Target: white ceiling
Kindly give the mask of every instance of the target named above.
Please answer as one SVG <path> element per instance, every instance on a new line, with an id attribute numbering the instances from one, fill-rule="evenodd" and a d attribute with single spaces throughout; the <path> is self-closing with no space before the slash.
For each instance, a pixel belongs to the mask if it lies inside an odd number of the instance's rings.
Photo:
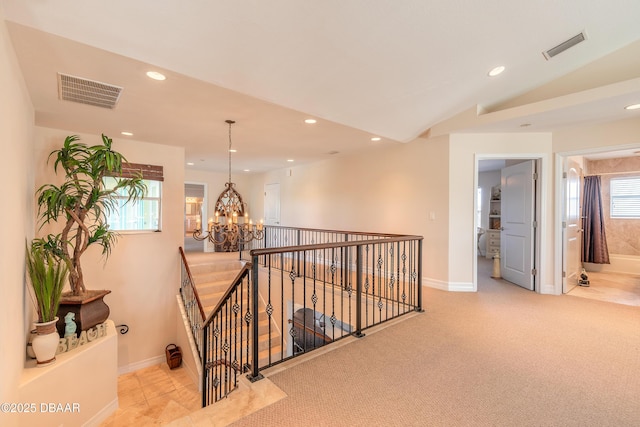
<path id="1" fill-rule="evenodd" d="M 120 140 L 120 131 L 133 131 L 133 139 L 186 147 L 186 160 L 196 163 L 195 168 L 227 171 L 227 118 L 238 121 L 233 129 L 234 171 L 248 169 L 257 172 L 297 164 L 325 159 L 334 155 L 410 141 L 421 135 L 433 135 L 450 131 L 543 131 L 587 121 L 611 120 L 640 114 L 622 109 L 625 104 L 640 101 L 640 2 L 636 0 L 575 0 L 553 1 L 507 0 L 354 0 L 190 1 L 113 0 L 108 2 L 84 0 L 44 1 L 0 0 L 11 38 L 35 107 L 36 124 L 84 133 L 104 133 Z M 124 87 L 117 108 L 109 110 L 58 100 L 55 75 L 59 72 Z M 541 53 L 580 32 L 585 30 L 588 40 L 548 61 Z M 165 82 L 152 81 L 143 74 L 152 68 L 168 75 Z M 500 77 L 488 78 L 487 71 L 498 64 L 508 67 Z M 319 120 L 314 126 L 302 123 L 309 116 Z M 383 137 L 381 142 L 371 142 L 371 136 Z"/>

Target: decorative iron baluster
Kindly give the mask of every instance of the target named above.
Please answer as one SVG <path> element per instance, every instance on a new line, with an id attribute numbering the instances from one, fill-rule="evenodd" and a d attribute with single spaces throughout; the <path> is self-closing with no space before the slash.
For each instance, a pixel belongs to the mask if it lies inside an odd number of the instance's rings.
<path id="1" fill-rule="evenodd" d="M 319 339 L 323 335 L 333 340 L 352 334 L 357 335 L 367 328 L 401 315 L 412 309 L 421 310 L 421 247 L 422 239 L 411 236 L 370 235 L 365 233 L 349 233 L 274 227 L 266 235 L 263 245 L 270 249 L 251 249 L 252 264 L 251 275 L 244 276 L 217 313 L 203 329 L 191 323 L 192 334 L 202 337 L 198 340 L 206 356 L 203 361 L 206 389 L 203 394 L 204 405 L 223 397 L 237 386 L 237 373 L 250 367 L 252 381 L 263 368 L 293 357 L 290 352 L 296 340 L 303 346 L 294 352 L 307 352 L 323 344 Z M 261 367 L 258 351 L 259 298 L 265 301 L 266 324 L 264 330 L 268 338 Z M 289 294 L 292 314 L 299 303 L 303 309 L 314 313 L 313 318 L 303 316 L 297 328 L 289 327 L 287 320 L 289 305 Z M 196 314 L 197 306 L 190 293 L 188 283 L 182 276 L 181 289 L 188 318 Z M 285 252 L 276 248 L 293 242 L 309 246 Z M 278 330 L 283 331 L 279 338 L 281 354 L 277 357 L 274 333 Z M 264 276 L 258 276 L 258 259 L 264 264 Z M 280 302 L 277 296 L 277 280 L 280 280 Z M 316 331 L 316 319 L 324 320 Z M 223 329 L 219 337 L 217 327 Z M 274 268 L 280 269 L 279 276 Z"/>

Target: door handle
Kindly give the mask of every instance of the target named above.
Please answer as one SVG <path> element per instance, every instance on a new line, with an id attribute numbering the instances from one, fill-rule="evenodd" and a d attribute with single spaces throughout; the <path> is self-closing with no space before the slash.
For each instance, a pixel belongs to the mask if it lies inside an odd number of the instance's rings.
<path id="1" fill-rule="evenodd" d="M 500 227 L 500 231 L 504 231 L 505 230 L 504 227 Z"/>

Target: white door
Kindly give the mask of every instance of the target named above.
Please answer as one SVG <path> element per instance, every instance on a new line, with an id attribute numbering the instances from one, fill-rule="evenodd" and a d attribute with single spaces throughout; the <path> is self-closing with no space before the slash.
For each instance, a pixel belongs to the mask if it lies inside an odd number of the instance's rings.
<path id="1" fill-rule="evenodd" d="M 578 284 L 579 276 L 581 272 L 581 266 L 582 225 L 581 216 L 581 182 L 582 170 L 579 164 L 569 158 L 565 172 L 566 176 L 564 189 L 565 193 L 564 199 L 565 204 L 563 224 L 563 293 L 567 293 Z"/>
<path id="2" fill-rule="evenodd" d="M 522 163 L 503 168 L 501 176 L 501 237 L 500 242 L 501 274 L 504 279 L 530 290 L 534 290 L 534 276 L 533 272 L 534 262 L 534 199 L 535 195 L 534 182 L 535 165 L 533 160 L 529 160 Z"/>
<path id="3" fill-rule="evenodd" d="M 272 184 L 266 184 L 265 187 L 264 211 L 266 225 L 280 225 L 280 188 L 279 183 L 274 183 Z"/>

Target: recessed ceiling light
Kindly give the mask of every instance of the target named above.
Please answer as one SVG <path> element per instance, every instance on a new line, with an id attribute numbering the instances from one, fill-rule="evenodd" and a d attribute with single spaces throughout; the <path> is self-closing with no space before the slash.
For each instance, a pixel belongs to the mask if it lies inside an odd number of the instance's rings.
<path id="1" fill-rule="evenodd" d="M 125 131 L 122 131 L 121 134 L 127 136 L 133 136 L 133 133 Z"/>
<path id="2" fill-rule="evenodd" d="M 245 169 L 242 171 L 246 172 L 250 172 L 250 169 Z"/>
<path id="3" fill-rule="evenodd" d="M 488 72 L 488 76 L 493 77 L 497 76 L 503 72 L 505 70 L 505 66 L 498 66 L 492 69 Z"/>
<path id="4" fill-rule="evenodd" d="M 634 104 L 626 106 L 625 109 L 630 110 L 640 109 L 640 103 L 638 104 Z"/>
<path id="5" fill-rule="evenodd" d="M 382 139 L 379 137 L 373 137 L 372 136 L 371 141 L 379 141 Z"/>
<path id="6" fill-rule="evenodd" d="M 288 159 L 287 162 L 294 162 L 294 159 Z"/>
<path id="7" fill-rule="evenodd" d="M 154 71 L 149 71 L 145 74 L 149 77 L 155 80 L 162 81 L 166 79 L 165 75 L 162 74 L 162 73 Z"/>
<path id="8" fill-rule="evenodd" d="M 232 153 L 236 153 L 238 151 L 235 149 L 229 149 L 228 151 Z"/>
<path id="9" fill-rule="evenodd" d="M 188 167 L 189 166 L 193 166 L 195 164 L 192 162 L 187 162 Z"/>
<path id="10" fill-rule="evenodd" d="M 304 122 L 308 124 L 313 124 L 317 123 L 317 120 L 313 119 L 305 119 L 305 121 Z"/>

